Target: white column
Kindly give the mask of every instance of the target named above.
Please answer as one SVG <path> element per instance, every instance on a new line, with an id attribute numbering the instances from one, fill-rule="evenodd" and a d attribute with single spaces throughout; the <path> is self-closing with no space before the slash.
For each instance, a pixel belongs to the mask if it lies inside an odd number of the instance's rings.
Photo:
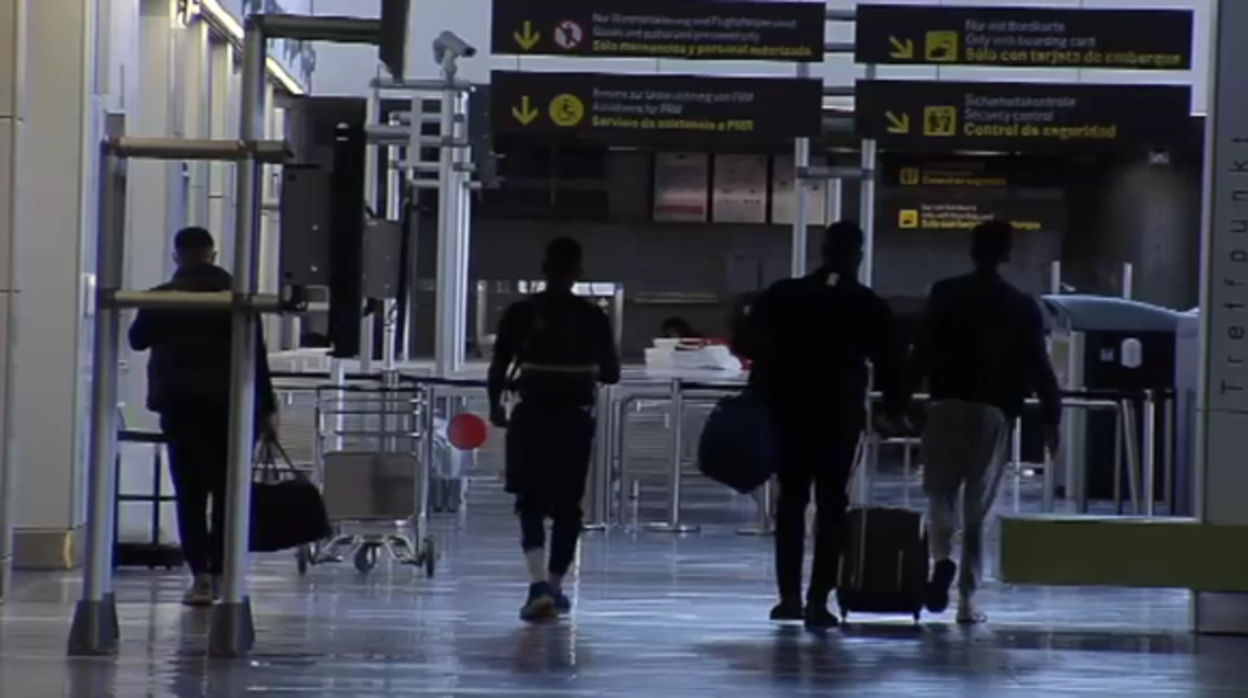
<path id="1" fill-rule="evenodd" d="M 1210 62 L 1209 90 L 1210 100 L 1206 133 L 1202 250 L 1202 391 L 1198 421 L 1198 457 L 1197 516 L 1203 523 L 1248 526 L 1248 472 L 1242 455 L 1248 447 L 1248 199 L 1248 75 L 1243 68 L 1248 62 L 1248 46 L 1243 35 L 1248 23 L 1248 1 L 1222 0 L 1214 3 L 1213 52 Z M 1195 592 L 1192 604 L 1193 629 L 1200 633 L 1248 634 L 1248 594 Z"/>
<path id="2" fill-rule="evenodd" d="M 229 43 L 222 41 L 211 41 L 209 48 L 210 77 L 209 118 L 209 132 L 212 138 L 225 138 L 236 137 L 234 106 L 232 97 L 234 65 L 234 49 Z M 233 166 L 223 163 L 209 163 L 208 227 L 217 239 L 220 247 L 218 258 L 227 263 L 232 257 L 233 205 Z"/>
<path id="3" fill-rule="evenodd" d="M 137 289 L 151 288 L 167 280 L 173 271 L 172 237 L 186 222 L 187 179 L 185 163 L 143 160 L 129 162 L 126 210 L 126 287 Z M 184 30 L 174 12 L 174 4 L 164 0 L 141 0 L 139 33 L 139 85 L 136 102 L 127 109 L 127 131 L 130 135 L 156 137 L 181 137 L 184 126 L 176 85 L 184 79 L 178 46 Z M 128 424 L 140 427 L 155 427 L 155 416 L 145 410 L 147 384 L 145 367 L 147 355 L 130 352 L 127 348 L 123 353 L 126 369 L 118 388 Z"/>
<path id="4" fill-rule="evenodd" d="M 211 72 L 209 38 L 209 24 L 198 19 L 185 29 L 183 45 L 183 67 L 178 93 L 182 104 L 183 132 L 187 138 L 198 139 L 209 138 L 211 131 L 210 94 Z M 209 186 L 211 164 L 206 161 L 189 164 L 187 211 L 187 224 L 209 227 Z"/>
<path id="5" fill-rule="evenodd" d="M 25 49 L 25 0 L 0 0 L 0 46 L 13 47 L 0 53 L 0 604 L 7 597 L 13 553 L 12 534 L 15 476 L 17 461 L 13 447 L 15 440 L 15 410 L 9 408 L 15 403 L 14 379 L 15 375 L 12 347 L 14 343 L 17 317 L 13 311 L 19 287 L 17 276 L 16 251 L 16 228 L 14 180 L 18 144 L 24 128 L 21 101 L 22 66 L 18 58 Z"/>
<path id="6" fill-rule="evenodd" d="M 16 338 L 11 318 L 8 324 L 8 358 L 21 369 L 10 373 L 9 395 L 14 401 L 5 407 L 18 477 L 13 485 L 15 544 L 13 550 L 15 567 L 64 568 L 78 563 L 81 527 L 85 520 L 86 370 L 83 355 L 90 351 L 90 336 L 86 322 L 86 271 L 90 262 L 87 243 L 93 233 L 97 195 L 93 190 L 99 117 L 95 69 L 98 4 L 89 0 L 64 0 L 57 2 L 24 2 L 26 13 L 22 115 L 17 138 L 17 165 L 10 170 L 12 198 L 16 229 L 14 258 L 21 275 L 16 284 L 21 291 L 9 310 L 17 316 Z M 12 2 L 0 2 L 0 7 L 13 8 Z"/>

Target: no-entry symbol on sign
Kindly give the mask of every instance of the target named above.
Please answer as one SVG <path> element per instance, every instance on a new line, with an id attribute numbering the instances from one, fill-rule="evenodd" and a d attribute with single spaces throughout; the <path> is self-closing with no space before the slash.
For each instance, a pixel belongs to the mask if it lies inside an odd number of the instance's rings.
<path id="1" fill-rule="evenodd" d="M 563 49 L 569 51 L 575 49 L 580 46 L 584 38 L 584 31 L 580 25 L 570 20 L 564 20 L 557 25 L 554 34 L 554 40 L 557 45 Z"/>

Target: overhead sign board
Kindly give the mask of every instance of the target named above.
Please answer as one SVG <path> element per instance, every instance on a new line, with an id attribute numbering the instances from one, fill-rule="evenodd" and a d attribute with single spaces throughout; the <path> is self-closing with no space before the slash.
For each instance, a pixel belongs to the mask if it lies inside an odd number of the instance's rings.
<path id="1" fill-rule="evenodd" d="M 1067 204 L 1061 190 L 1032 190 L 1028 196 L 1014 195 L 1003 189 L 953 189 L 941 187 L 915 187 L 887 192 L 881 197 L 880 216 L 876 219 L 882 230 L 902 233 L 967 231 L 984 222 L 991 220 L 1009 221 L 1019 232 L 1060 232 L 1064 229 Z"/>
<path id="2" fill-rule="evenodd" d="M 859 64 L 885 64 L 966 65 L 1004 67 L 1089 68 L 1145 70 L 1188 70 L 1192 67 L 1193 15 L 1192 10 L 1111 10 L 1055 9 L 1029 7 L 997 8 L 946 6 L 868 5 L 859 5 L 856 16 L 855 58 Z"/>
<path id="3" fill-rule="evenodd" d="M 878 140 L 885 147 L 895 149 L 979 149 L 1019 151 L 1070 148 L 1077 149 L 1171 145 L 1185 133 L 1190 113 L 1190 88 L 1183 86 L 1153 86 L 1074 83 L 1015 83 L 861 80 L 856 85 L 855 130 L 860 137 Z"/>
<path id="4" fill-rule="evenodd" d="M 824 55 L 826 8 L 823 0 L 552 0 L 521 2 L 517 0 L 493 0 L 491 52 L 501 54 L 594 57 L 640 57 L 709 60 L 766 60 L 790 62 L 822 62 Z"/>
<path id="5" fill-rule="evenodd" d="M 491 122 L 495 133 L 590 136 L 629 136 L 700 135 L 716 137 L 745 137 L 770 140 L 818 136 L 821 129 L 822 81 L 817 79 L 709 77 L 699 76 L 494 71 L 491 75 Z"/>

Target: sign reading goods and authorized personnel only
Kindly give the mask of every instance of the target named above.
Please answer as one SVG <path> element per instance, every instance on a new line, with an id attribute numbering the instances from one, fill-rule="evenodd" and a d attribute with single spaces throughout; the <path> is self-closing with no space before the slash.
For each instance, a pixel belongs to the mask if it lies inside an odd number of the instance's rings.
<path id="1" fill-rule="evenodd" d="M 491 120 L 494 133 L 620 137 L 624 136 L 701 135 L 721 137 L 746 137 L 769 140 L 819 136 L 821 129 L 822 80 L 817 79 L 708 77 L 698 76 L 493 71 L 491 75 Z"/>
<path id="2" fill-rule="evenodd" d="M 708 60 L 767 60 L 793 62 L 822 62 L 824 54 L 825 8 L 824 0 L 550 0 L 523 2 L 516 0 L 493 0 L 491 50 L 493 54 L 548 55 L 587 57 L 641 57 Z"/>
<path id="3" fill-rule="evenodd" d="M 869 64 L 973 65 L 1007 67 L 1050 67 L 1149 70 L 1190 70 L 1194 35 L 1192 10 L 1088 10 L 1082 9 L 943 7 L 892 5 L 860 5 L 856 13 L 855 62 Z"/>
<path id="4" fill-rule="evenodd" d="M 877 140 L 885 147 L 899 149 L 967 149 L 1038 150 L 1172 145 L 1185 135 L 1190 112 L 1190 88 L 1183 86 L 1153 86 L 1070 83 L 1012 83 L 863 80 L 856 85 L 855 129 L 858 136 Z"/>

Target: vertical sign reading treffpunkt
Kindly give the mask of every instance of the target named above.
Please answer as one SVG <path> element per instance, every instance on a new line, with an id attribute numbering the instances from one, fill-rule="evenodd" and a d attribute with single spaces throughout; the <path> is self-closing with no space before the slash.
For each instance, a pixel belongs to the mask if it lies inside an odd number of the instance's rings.
<path id="1" fill-rule="evenodd" d="M 1205 523 L 1248 525 L 1248 467 L 1243 456 L 1248 449 L 1248 71 L 1248 44 L 1241 32 L 1248 26 L 1248 1 L 1224 0 L 1215 3 L 1214 52 L 1210 70 L 1210 122 L 1206 127 L 1201 313 L 1203 394 L 1198 419 L 1197 489 L 1197 516 Z M 1248 594 L 1193 593 L 1193 621 L 1196 632 L 1248 634 Z"/>

